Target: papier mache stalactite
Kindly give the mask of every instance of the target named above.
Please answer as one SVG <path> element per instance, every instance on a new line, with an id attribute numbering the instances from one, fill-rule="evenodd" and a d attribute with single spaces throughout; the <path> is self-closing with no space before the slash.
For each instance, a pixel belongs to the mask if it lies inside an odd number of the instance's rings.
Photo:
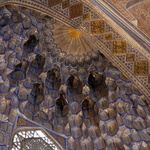
<path id="1" fill-rule="evenodd" d="M 45 62 L 45 56 L 42 54 L 37 54 L 35 58 L 30 64 L 28 71 L 28 75 L 33 79 L 31 80 L 36 80 L 43 71 Z"/>
<path id="2" fill-rule="evenodd" d="M 10 86 L 13 87 L 18 85 L 19 83 L 19 81 L 26 79 L 26 72 L 28 68 L 29 63 L 27 59 L 24 58 L 23 61 L 15 66 L 13 71 L 8 75 L 8 77 L 10 80 Z"/>
<path id="3" fill-rule="evenodd" d="M 60 87 L 62 83 L 62 77 L 60 71 L 60 67 L 58 65 L 54 64 L 52 68 L 48 70 L 46 80 L 45 81 L 46 93 L 48 93 L 52 90 L 59 90 Z"/>
<path id="4" fill-rule="evenodd" d="M 71 70 L 70 71 L 70 75 L 68 79 L 67 80 L 67 90 L 68 94 L 70 94 L 77 95 L 82 94 L 83 87 L 83 83 L 81 79 L 79 78 L 77 74 L 77 70 L 73 69 Z"/>
<path id="5" fill-rule="evenodd" d="M 34 83 L 33 82 L 33 86 L 28 99 L 28 104 L 27 102 L 26 108 L 27 108 L 35 114 L 36 113 L 40 110 L 40 105 L 44 100 L 45 97 L 44 92 L 44 82 L 43 84 L 42 79 L 39 79 L 39 81 Z"/>
<path id="6" fill-rule="evenodd" d="M 24 50 L 24 53 L 28 54 L 29 53 L 33 52 L 35 47 L 38 45 L 39 41 L 36 37 L 35 35 L 30 35 L 29 39 L 24 43 L 24 48 L 23 46 Z"/>

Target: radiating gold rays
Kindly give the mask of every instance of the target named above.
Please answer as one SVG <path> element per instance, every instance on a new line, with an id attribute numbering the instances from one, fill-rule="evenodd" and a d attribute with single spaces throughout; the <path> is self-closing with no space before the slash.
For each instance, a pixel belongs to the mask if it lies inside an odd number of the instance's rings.
<path id="1" fill-rule="evenodd" d="M 87 53 L 88 51 L 92 51 L 93 47 L 92 49 L 91 43 L 90 45 L 89 42 L 85 40 L 84 36 L 77 30 L 71 27 L 66 25 L 59 22 L 58 22 L 54 25 L 53 34 L 53 38 L 55 39 L 54 43 L 57 44 L 57 47 L 63 49 L 61 50 L 65 52 L 69 55 L 78 55 L 80 56 Z"/>
<path id="2" fill-rule="evenodd" d="M 82 35 L 79 31 L 71 27 L 68 27 L 68 33 L 71 37 L 76 38 L 80 38 Z"/>

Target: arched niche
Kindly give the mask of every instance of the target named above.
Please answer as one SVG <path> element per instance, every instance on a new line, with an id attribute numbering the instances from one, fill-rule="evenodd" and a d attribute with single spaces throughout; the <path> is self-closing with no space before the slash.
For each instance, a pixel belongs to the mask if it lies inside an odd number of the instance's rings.
<path id="1" fill-rule="evenodd" d="M 18 129 L 13 133 L 12 139 L 11 150 L 38 150 L 64 150 L 60 144 L 48 133 L 43 129 L 41 128 L 27 127 L 23 127 Z"/>

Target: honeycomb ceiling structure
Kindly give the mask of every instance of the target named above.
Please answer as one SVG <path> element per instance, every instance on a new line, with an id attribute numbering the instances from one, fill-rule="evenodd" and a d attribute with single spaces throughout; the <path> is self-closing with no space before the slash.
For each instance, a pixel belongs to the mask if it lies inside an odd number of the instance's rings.
<path id="1" fill-rule="evenodd" d="M 29 0 L 0 0 L 0 82 L 0 148 L 16 150 L 25 149 L 44 149 L 95 150 L 121 150 L 150 149 L 150 63 L 150 55 L 149 51 L 150 45 L 149 38 L 124 17 L 113 7 L 109 3 L 98 0 Z M 42 136 L 34 136 L 40 130 Z"/>

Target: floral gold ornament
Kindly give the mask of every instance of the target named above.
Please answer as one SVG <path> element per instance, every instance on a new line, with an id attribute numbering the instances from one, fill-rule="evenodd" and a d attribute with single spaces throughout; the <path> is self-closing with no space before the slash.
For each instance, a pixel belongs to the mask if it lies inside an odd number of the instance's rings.
<path id="1" fill-rule="evenodd" d="M 68 0 L 64 0 L 62 3 L 62 9 L 68 8 L 70 3 L 70 1 Z"/>
<path id="2" fill-rule="evenodd" d="M 80 4 L 77 4 L 70 6 L 69 13 L 70 11 L 70 19 L 76 18 L 77 17 L 82 16 L 83 12 L 83 7 L 82 3 L 78 3 Z"/>
<path id="3" fill-rule="evenodd" d="M 97 21 L 92 21 L 91 24 L 91 33 L 93 34 L 97 34 L 104 33 L 105 29 L 105 25 L 104 20 L 95 20 Z"/>
<path id="4" fill-rule="evenodd" d="M 137 75 L 148 75 L 149 73 L 149 65 L 147 61 L 137 61 L 139 62 L 135 62 L 134 67 L 134 74 Z"/>
<path id="5" fill-rule="evenodd" d="M 90 21 L 90 13 L 86 14 L 84 14 L 83 17 L 83 21 Z"/>
<path id="6" fill-rule="evenodd" d="M 126 40 L 116 40 L 114 41 L 113 42 L 113 53 L 115 54 L 119 54 L 126 53 Z"/>
<path id="7" fill-rule="evenodd" d="M 135 58 L 135 54 L 127 54 L 126 57 L 126 61 L 129 62 L 134 62 Z"/>
<path id="8" fill-rule="evenodd" d="M 111 33 L 105 33 L 105 40 L 112 40 L 113 38 L 113 34 Z"/>

